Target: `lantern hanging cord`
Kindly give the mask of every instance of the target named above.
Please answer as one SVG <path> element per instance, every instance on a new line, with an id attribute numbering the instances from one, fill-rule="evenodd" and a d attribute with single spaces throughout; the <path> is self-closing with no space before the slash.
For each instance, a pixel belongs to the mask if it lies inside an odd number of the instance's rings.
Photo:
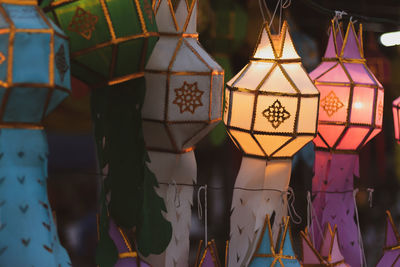
<path id="1" fill-rule="evenodd" d="M 205 229 L 204 232 L 205 247 L 207 246 L 208 242 L 208 208 L 207 201 L 208 203 L 207 196 L 207 185 L 205 185 L 200 187 L 197 193 L 198 211 L 198 216 L 199 220 L 201 220 L 203 216 L 202 210 L 202 206 L 200 197 L 201 191 L 205 190 L 204 191 L 204 221 L 205 219 L 204 226 Z"/>
<path id="2" fill-rule="evenodd" d="M 361 266 L 367 267 L 366 260 L 366 258 L 364 250 L 363 240 L 360 228 L 359 218 L 357 205 L 356 200 L 356 196 L 359 191 L 358 189 L 355 189 L 353 193 L 353 198 L 355 210 L 356 218 L 357 222 L 357 226 L 358 236 L 360 247 L 360 262 L 362 263 Z"/>
<path id="3" fill-rule="evenodd" d="M 271 29 L 271 26 L 275 17 L 277 11 L 279 6 L 280 13 L 279 18 L 279 32 L 278 32 L 279 34 L 281 30 L 282 18 L 282 9 L 284 9 L 288 8 L 291 4 L 291 0 L 278 0 L 277 4 L 273 13 L 270 20 L 269 26 Z"/>
<path id="4" fill-rule="evenodd" d="M 314 209 L 311 198 L 311 192 L 307 190 L 307 226 L 313 240 L 312 239 L 314 246 L 315 244 L 315 239 L 314 226 L 313 226 L 315 221 L 317 228 L 317 229 L 321 237 L 323 237 L 323 231 L 318 219 L 316 220 L 312 220 L 313 214 L 317 214 Z"/>
<path id="5" fill-rule="evenodd" d="M 391 24 L 396 26 L 400 26 L 400 21 L 393 20 L 384 18 L 375 17 L 371 17 L 359 14 L 351 13 L 347 12 L 346 16 L 363 21 L 368 22 L 372 22 L 386 24 Z M 331 16 L 335 16 L 335 12 L 337 11 L 322 6 L 312 0 L 300 0 L 302 1 L 311 8 L 318 12 L 322 14 L 325 14 Z"/>
<path id="6" fill-rule="evenodd" d="M 286 191 L 288 206 L 288 212 L 291 219 L 294 224 L 300 224 L 302 223 L 302 219 L 298 213 L 297 212 L 294 206 L 295 200 L 295 196 L 293 188 L 289 187 L 287 193 Z M 286 192 L 282 192 L 282 197 L 285 193 Z"/>

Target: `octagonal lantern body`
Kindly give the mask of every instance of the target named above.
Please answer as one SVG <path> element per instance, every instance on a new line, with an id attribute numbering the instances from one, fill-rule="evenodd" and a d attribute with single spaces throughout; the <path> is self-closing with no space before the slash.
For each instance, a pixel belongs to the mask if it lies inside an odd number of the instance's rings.
<path id="1" fill-rule="evenodd" d="M 85 82 L 93 88 L 117 84 L 137 78 L 143 77 L 145 64 L 157 40 L 157 29 L 152 9 L 151 0 L 81 0 L 75 1 L 53 0 L 44 0 L 41 6 L 48 16 L 62 28 L 71 39 L 71 58 L 73 75 Z"/>
<path id="2" fill-rule="evenodd" d="M 180 0 L 176 12 L 173 11 L 171 0 L 161 0 L 156 3 L 155 8 L 156 18 L 160 32 L 160 38 L 156 45 L 147 65 L 145 74 L 146 82 L 146 95 L 142 113 L 146 145 L 150 150 L 180 153 L 192 150 L 195 144 L 211 130 L 222 119 L 222 90 L 224 78 L 224 71 L 202 47 L 197 39 L 198 35 L 196 31 L 198 0 L 193 0 L 190 6 L 186 0 Z"/>
<path id="3" fill-rule="evenodd" d="M 0 103 L 0 124 L 4 127 L 9 126 L 16 127 L 20 124 L 38 124 L 69 94 L 71 90 L 68 40 L 64 33 L 45 16 L 35 1 L 26 1 L 27 5 L 22 5 L 15 1 L 13 5 L 10 1 L 0 1 Z"/>
<path id="4" fill-rule="evenodd" d="M 319 149 L 332 151 L 355 152 L 360 150 L 365 144 L 379 133 L 382 128 L 384 97 L 384 90 L 382 86 L 367 66 L 363 53 L 362 34 L 362 28 L 360 24 L 359 34 L 357 35 L 352 22 L 349 23 L 344 40 L 341 34 L 342 30 L 336 28 L 334 23 L 332 22 L 331 30 L 327 49 L 321 64 L 310 74 L 321 94 L 319 117 L 318 135 L 314 141 L 315 145 Z"/>
<path id="5" fill-rule="evenodd" d="M 400 97 L 393 101 L 393 103 L 392 107 L 393 113 L 394 125 L 395 139 L 400 145 Z"/>
<path id="6" fill-rule="evenodd" d="M 276 35 L 271 34 L 267 24 L 265 24 L 261 32 L 257 47 L 249 63 L 232 79 L 227 83 L 225 95 L 225 106 L 224 121 L 229 134 L 236 145 L 247 156 L 271 159 L 272 158 L 290 158 L 307 143 L 314 139 L 316 134 L 319 98 L 319 93 L 303 67 L 293 44 L 286 21 L 284 23 L 281 33 Z"/>

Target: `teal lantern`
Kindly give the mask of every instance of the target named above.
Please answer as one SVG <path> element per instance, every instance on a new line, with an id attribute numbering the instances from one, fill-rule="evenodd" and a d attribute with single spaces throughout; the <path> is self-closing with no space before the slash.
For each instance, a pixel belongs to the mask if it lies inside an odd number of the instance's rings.
<path id="1" fill-rule="evenodd" d="M 41 121 L 70 93 L 70 72 L 68 39 L 61 30 L 48 19 L 37 5 L 37 1 L 0 0 L 0 187 L 0 266 L 41 266 L 45 267 L 60 266 L 70 266 L 70 260 L 65 250 L 60 244 L 47 196 L 46 180 L 47 176 L 47 164 L 48 150 L 46 138 Z"/>

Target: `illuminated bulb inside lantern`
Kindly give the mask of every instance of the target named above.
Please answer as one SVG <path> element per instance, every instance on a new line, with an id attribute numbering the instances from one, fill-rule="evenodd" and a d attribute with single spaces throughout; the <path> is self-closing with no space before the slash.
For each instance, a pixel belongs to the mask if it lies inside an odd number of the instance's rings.
<path id="1" fill-rule="evenodd" d="M 380 40 L 383 45 L 387 47 L 390 46 L 400 45 L 400 31 L 395 31 L 397 32 L 392 32 L 386 33 L 381 35 Z"/>
<path id="2" fill-rule="evenodd" d="M 356 102 L 354 105 L 354 107 L 358 109 L 362 109 L 363 105 L 361 102 Z"/>

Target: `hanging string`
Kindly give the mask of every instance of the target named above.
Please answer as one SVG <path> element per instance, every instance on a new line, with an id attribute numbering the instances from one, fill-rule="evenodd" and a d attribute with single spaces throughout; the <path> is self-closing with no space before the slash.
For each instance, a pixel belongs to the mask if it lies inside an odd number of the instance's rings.
<path id="1" fill-rule="evenodd" d="M 361 265 L 367 267 L 366 262 L 366 257 L 364 252 L 364 248 L 363 241 L 360 228 L 359 218 L 357 205 L 356 200 L 356 196 L 359 191 L 358 189 L 355 189 L 353 193 L 353 198 L 355 210 L 356 217 L 357 223 L 357 228 L 358 236 L 360 247 L 360 262 L 363 264 Z"/>
<path id="2" fill-rule="evenodd" d="M 264 14 L 263 3 L 262 5 L 263 0 L 259 0 L 259 6 L 260 10 L 263 20 L 264 23 L 266 20 L 266 18 Z"/>
<path id="3" fill-rule="evenodd" d="M 270 20 L 269 27 L 270 29 L 271 27 L 271 26 L 275 17 L 278 7 L 279 7 L 282 0 L 278 0 L 277 4 L 273 13 Z M 279 27 L 280 29 L 280 26 Z M 279 31 L 280 33 L 280 30 Z"/>
<path id="4" fill-rule="evenodd" d="M 367 188 L 368 196 L 368 200 L 370 207 L 371 209 L 373 205 L 373 197 L 374 189 L 372 188 Z"/>
<path id="5" fill-rule="evenodd" d="M 311 220 L 311 227 L 313 228 L 309 228 L 309 231 L 312 236 L 314 246 L 315 244 L 315 234 L 313 231 L 314 227 L 313 226 L 314 222 L 316 223 L 317 229 L 321 237 L 323 237 L 323 231 L 318 219 L 318 217 L 316 220 L 312 220 L 312 218 L 316 213 L 314 209 L 312 204 L 311 195 L 310 191 L 308 191 L 307 196 L 307 206 L 309 210 L 310 218 L 308 218 L 308 222 L 309 221 Z"/>
<path id="6" fill-rule="evenodd" d="M 208 210 L 207 189 L 207 184 L 205 185 L 200 187 L 197 194 L 198 210 L 198 217 L 200 221 L 203 217 L 203 214 L 201 200 L 200 196 L 202 191 L 204 190 L 204 217 L 205 223 L 204 221 L 205 227 L 204 225 L 205 231 L 204 229 L 205 238 L 204 236 L 205 243 L 204 241 L 205 247 L 206 247 L 208 243 Z"/>
<path id="7" fill-rule="evenodd" d="M 383 18 L 374 17 L 370 17 L 358 14 L 352 13 L 350 13 L 345 15 L 350 16 L 351 16 L 360 20 L 368 22 L 373 22 L 377 23 L 390 24 L 397 26 L 400 26 L 400 22 L 399 21 Z M 317 3 L 312 0 L 300 0 L 302 1 L 311 8 L 320 13 L 325 14 L 329 16 L 335 15 L 335 10 L 329 9 L 324 7 Z"/>
<path id="8" fill-rule="evenodd" d="M 300 224 L 302 223 L 302 219 L 296 211 L 296 210 L 294 206 L 295 200 L 295 196 L 293 188 L 289 187 L 288 186 L 287 196 L 288 208 L 288 212 L 291 219 L 294 224 Z"/>
<path id="9" fill-rule="evenodd" d="M 181 204 L 180 200 L 180 196 L 178 192 L 178 186 L 175 180 L 172 180 L 172 183 L 169 183 L 169 186 L 174 186 L 175 193 L 174 196 L 174 203 L 176 208 L 179 208 Z"/>
<path id="10" fill-rule="evenodd" d="M 311 200 L 310 190 L 309 192 L 308 190 L 307 195 L 307 228 L 310 233 L 312 225 L 312 219 L 311 221 L 312 215 L 312 210 L 310 206 L 312 205 Z M 311 235 L 313 243 L 313 244 L 315 243 L 314 236 L 315 235 Z"/>

